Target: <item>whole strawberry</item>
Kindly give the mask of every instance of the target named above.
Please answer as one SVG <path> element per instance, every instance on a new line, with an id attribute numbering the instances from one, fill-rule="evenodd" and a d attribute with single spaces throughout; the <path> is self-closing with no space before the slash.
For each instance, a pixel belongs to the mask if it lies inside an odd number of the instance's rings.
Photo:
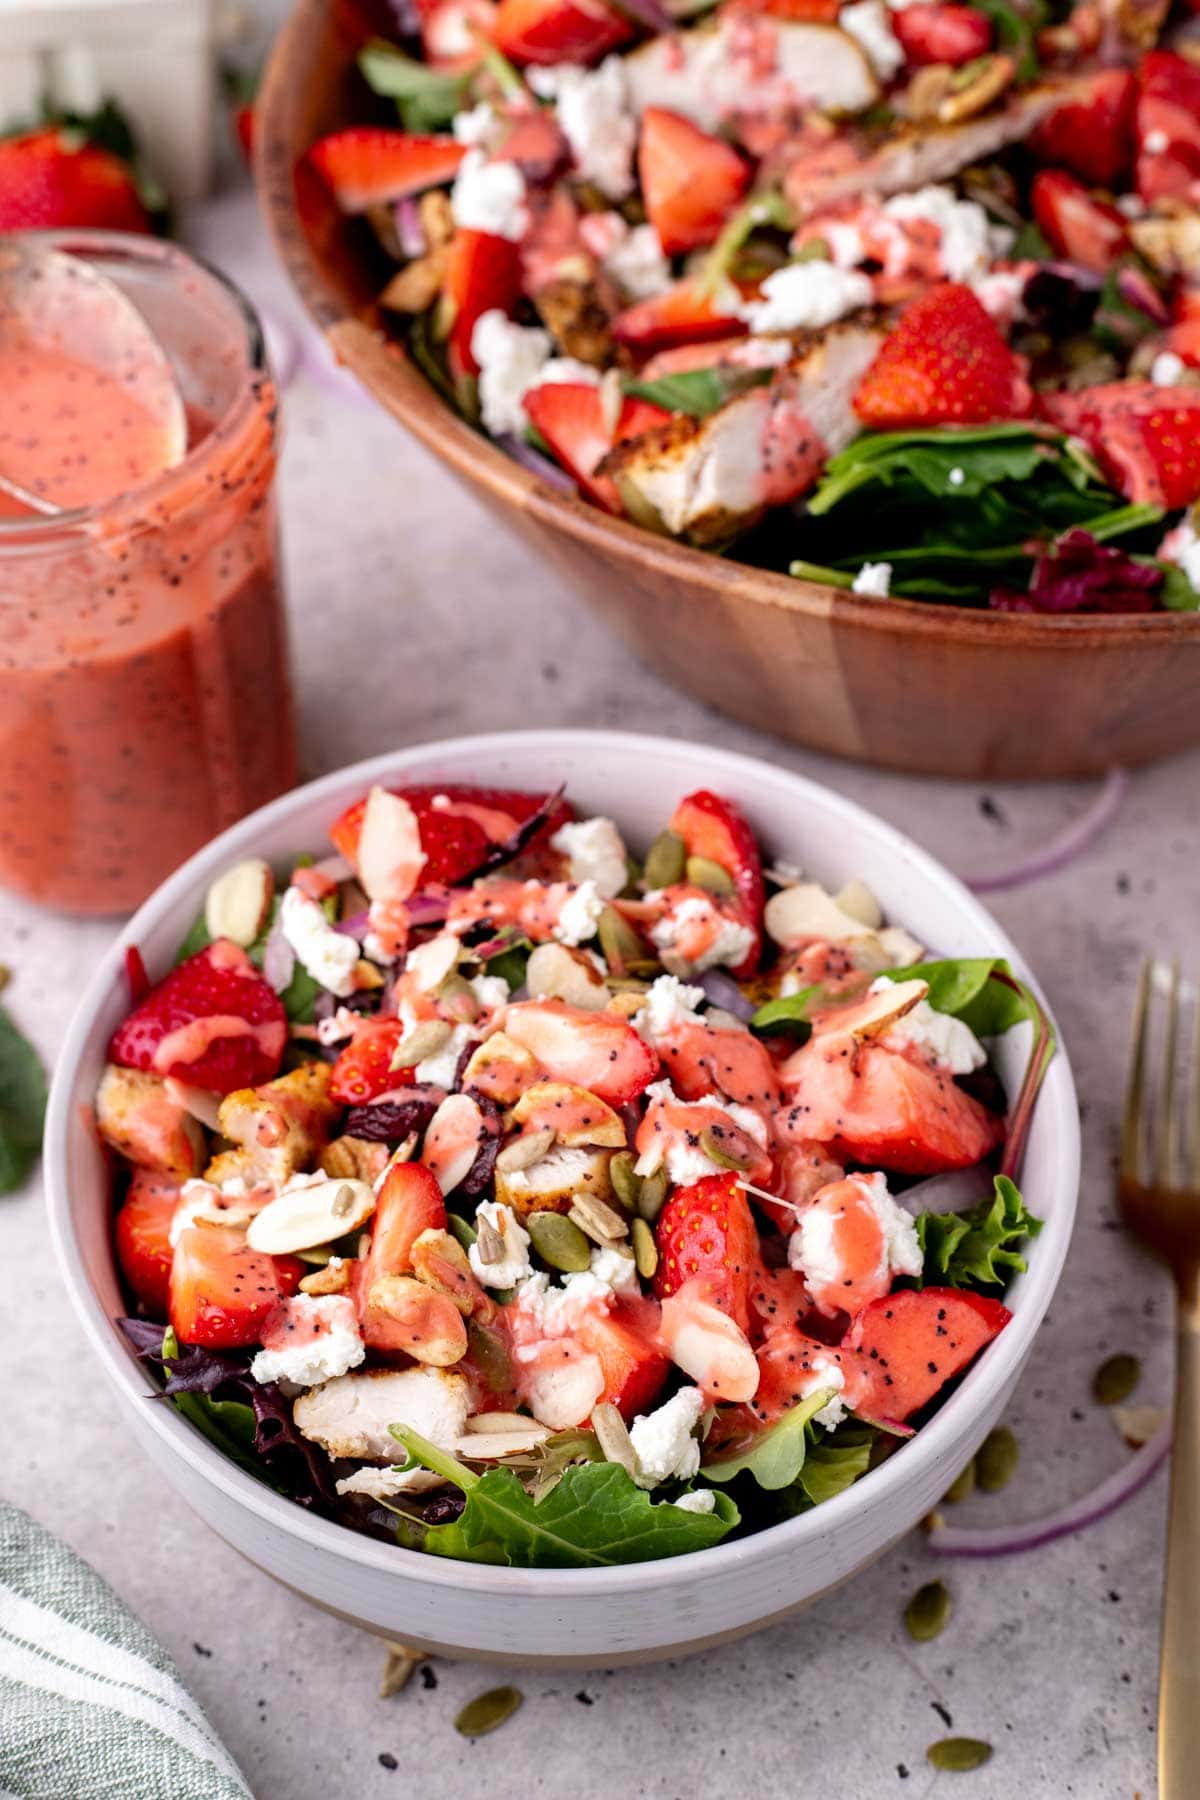
<path id="1" fill-rule="evenodd" d="M 994 321 L 970 288 L 960 283 L 941 283 L 908 306 L 863 379 L 854 400 L 854 409 L 863 423 L 882 430 L 949 424 L 972 424 L 1026 416 L 1033 400 L 1022 359 L 1011 352 Z"/>
<path id="2" fill-rule="evenodd" d="M 113 1035 L 108 1054 L 115 1064 L 169 1077 L 221 1094 L 264 1083 L 277 1073 L 288 1033 L 287 1016 L 278 996 L 256 970 L 243 949 L 219 938 L 172 970 L 128 1016 Z"/>
<path id="3" fill-rule="evenodd" d="M 77 132 L 54 126 L 0 140 L 0 231 L 85 227 L 141 232 L 149 231 L 151 222 L 141 199 L 132 166 L 110 150 L 82 140 Z"/>

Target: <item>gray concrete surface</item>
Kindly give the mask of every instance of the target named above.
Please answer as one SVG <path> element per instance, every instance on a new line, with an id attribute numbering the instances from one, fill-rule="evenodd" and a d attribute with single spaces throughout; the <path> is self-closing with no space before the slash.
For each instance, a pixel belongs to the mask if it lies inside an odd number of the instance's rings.
<path id="1" fill-rule="evenodd" d="M 850 1587 L 787 1625 L 677 1666 L 557 1676 L 515 1670 L 526 1704 L 500 1734 L 470 1745 L 451 1726 L 459 1705 L 498 1678 L 481 1666 L 430 1664 L 399 1697 L 377 1698 L 383 1655 L 375 1641 L 320 1614 L 248 1566 L 192 1518 L 130 1443 L 89 1361 L 53 1268 L 38 1183 L 0 1203 L 0 1325 L 5 1388 L 0 1486 L 97 1566 L 170 1649 L 262 1800 L 452 1794 L 681 1797 L 822 1795 L 834 1800 L 958 1793 L 976 1800 L 1128 1800 L 1153 1793 L 1153 1720 L 1164 1477 L 1088 1533 L 1014 1560 L 939 1565 L 916 1534 Z M 393 745 L 476 728 L 569 723 L 655 729 L 771 756 L 865 802 L 966 874 L 1005 865 L 1076 818 L 1096 794 L 1087 784 L 990 788 L 893 777 L 777 746 L 671 691 L 631 660 L 584 607 L 345 382 L 302 374 L 287 390 L 283 493 L 304 764 L 310 775 Z M 1066 1275 L 1010 1414 L 1024 1454 L 1012 1488 L 959 1510 L 976 1521 L 1030 1517 L 1090 1486 L 1126 1454 L 1088 1390 L 1093 1368 L 1112 1350 L 1133 1350 L 1146 1364 L 1139 1399 L 1168 1400 L 1170 1309 L 1165 1281 L 1116 1225 L 1110 1185 L 1133 975 L 1143 946 L 1197 956 L 1200 755 L 1135 775 L 1117 824 L 1066 870 L 995 898 L 994 912 L 1039 970 L 1069 1039 L 1085 1111 L 1086 1157 L 1080 1219 Z M 77 994 L 111 927 L 65 923 L 0 895 L 0 960 L 16 971 L 11 1004 L 51 1062 Z M 300 323 L 245 194 L 235 194 L 188 221 L 189 239 L 239 277 L 255 299 L 295 329 Z M 948 1580 L 956 1605 L 949 1629 L 928 1647 L 908 1642 L 899 1615 L 913 1588 L 936 1573 Z M 971 1776 L 934 1775 L 924 1753 L 949 1722 L 995 1744 L 991 1765 Z"/>

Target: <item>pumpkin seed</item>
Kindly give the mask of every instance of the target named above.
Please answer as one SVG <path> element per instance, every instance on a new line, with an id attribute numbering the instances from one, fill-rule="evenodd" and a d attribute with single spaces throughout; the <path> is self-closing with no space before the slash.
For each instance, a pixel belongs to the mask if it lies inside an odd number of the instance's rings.
<path id="1" fill-rule="evenodd" d="M 597 934 L 601 951 L 611 972 L 619 976 L 625 972 L 631 963 L 639 962 L 645 958 L 645 947 L 638 933 L 613 907 L 609 906 L 604 909 L 599 922 Z"/>
<path id="2" fill-rule="evenodd" d="M 473 1023 L 479 1018 L 480 1008 L 478 998 L 464 977 L 454 974 L 445 981 L 439 993 L 439 1003 L 445 1006 L 457 1021 L 469 1024 Z"/>
<path id="3" fill-rule="evenodd" d="M 1098 1403 L 1106 1406 L 1119 1404 L 1127 1400 L 1134 1391 L 1140 1379 L 1141 1367 L 1139 1359 L 1129 1354 L 1119 1353 L 1110 1357 L 1096 1369 L 1092 1384 L 1092 1395 Z"/>
<path id="4" fill-rule="evenodd" d="M 525 1225 L 538 1256 L 552 1268 L 565 1272 L 584 1272 L 590 1267 L 590 1249 L 587 1237 L 570 1218 L 550 1210 L 538 1210 L 529 1214 L 525 1220 Z"/>
<path id="5" fill-rule="evenodd" d="M 477 1234 L 475 1228 L 470 1222 L 456 1214 L 449 1212 L 447 1216 L 447 1228 L 463 1248 L 467 1250 L 476 1242 Z"/>
<path id="6" fill-rule="evenodd" d="M 904 1610 L 904 1622 L 910 1636 L 915 1642 L 927 1642 L 939 1636 L 949 1620 L 952 1605 L 950 1592 L 942 1581 L 935 1580 L 920 1587 L 913 1595 Z"/>
<path id="7" fill-rule="evenodd" d="M 701 1132 L 699 1142 L 701 1149 L 710 1159 L 721 1167 L 740 1172 L 746 1171 L 751 1165 L 751 1159 L 732 1149 L 726 1141 L 727 1134 L 723 1128 L 715 1128 L 710 1127 Z"/>
<path id="8" fill-rule="evenodd" d="M 511 1361 L 503 1338 L 496 1331 L 471 1320 L 468 1324 L 468 1353 L 474 1366 L 478 1369 L 483 1385 L 492 1392 L 503 1393 L 512 1387 L 514 1377 Z M 494 1297 L 497 1291 L 491 1290 Z"/>
<path id="9" fill-rule="evenodd" d="M 831 260 L 831 250 L 828 242 L 825 238 L 817 237 L 805 241 L 796 253 L 794 260 L 802 262 L 817 260 Z"/>
<path id="10" fill-rule="evenodd" d="M 470 1738 L 479 1737 L 499 1728 L 523 1703 L 523 1694 L 516 1687 L 504 1686 L 485 1692 L 466 1704 L 454 1719 L 455 1729 L 461 1734 Z"/>
<path id="11" fill-rule="evenodd" d="M 720 897 L 730 897 L 735 890 L 733 881 L 727 870 L 713 860 L 700 856 L 687 857 L 685 869 L 688 882 Z"/>
<path id="12" fill-rule="evenodd" d="M 995 1492 L 1006 1486 L 1015 1472 L 1020 1454 L 1018 1442 L 1011 1428 L 1007 1426 L 1000 1426 L 987 1435 L 977 1455 L 976 1462 L 976 1476 L 978 1487 L 985 1492 Z"/>
<path id="13" fill-rule="evenodd" d="M 654 891 L 674 885 L 681 881 L 685 872 L 687 857 L 686 844 L 678 834 L 667 829 L 655 839 L 647 854 L 644 865 L 644 880 L 647 890 Z"/>
<path id="14" fill-rule="evenodd" d="M 649 1280 L 654 1276 L 658 1263 L 658 1253 L 654 1237 L 649 1224 L 640 1217 L 633 1219 L 631 1232 L 636 1264 L 639 1275 L 644 1279 Z"/>
<path id="15" fill-rule="evenodd" d="M 636 1477 L 638 1467 L 637 1458 L 628 1429 L 618 1409 L 610 1403 L 601 1403 L 595 1407 L 591 1419 L 591 1424 L 606 1461 L 619 1464 L 632 1477 Z"/>
<path id="16" fill-rule="evenodd" d="M 931 1744 L 926 1753 L 928 1762 L 937 1770 L 949 1772 L 965 1772 L 981 1767 L 989 1761 L 993 1753 L 992 1746 L 984 1741 L 965 1737 L 950 1737 Z"/>
<path id="17" fill-rule="evenodd" d="M 668 1185 L 668 1178 L 665 1168 L 661 1168 L 641 1180 L 637 1204 L 637 1210 L 641 1219 L 651 1224 L 656 1220 L 666 1200 Z"/>
<path id="18" fill-rule="evenodd" d="M 557 1134 L 553 1128 L 546 1127 L 518 1136 L 503 1148 L 497 1157 L 496 1166 L 502 1173 L 513 1173 L 530 1167 L 542 1159 L 554 1145 Z"/>
<path id="19" fill-rule="evenodd" d="M 634 1211 L 637 1206 L 642 1184 L 635 1171 L 635 1159 L 633 1153 L 627 1150 L 617 1153 L 612 1159 L 609 1166 L 609 1175 L 615 1198 L 627 1211 Z"/>
<path id="20" fill-rule="evenodd" d="M 959 1473 L 946 1491 L 943 1497 L 945 1501 L 954 1504 L 966 1499 L 974 1492 L 976 1484 L 976 1470 L 975 1461 L 973 1458 Z"/>

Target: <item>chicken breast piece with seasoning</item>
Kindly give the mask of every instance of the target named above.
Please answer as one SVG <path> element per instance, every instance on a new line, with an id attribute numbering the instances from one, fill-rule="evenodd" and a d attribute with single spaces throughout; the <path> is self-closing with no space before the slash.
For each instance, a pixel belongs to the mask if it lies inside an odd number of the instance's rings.
<path id="1" fill-rule="evenodd" d="M 466 1377 L 437 1369 L 423 1368 L 399 1370 L 373 1369 L 342 1375 L 299 1396 L 294 1403 L 293 1417 L 299 1431 L 336 1458 L 403 1460 L 404 1451 L 388 1427 L 403 1423 L 442 1448 L 453 1450 L 464 1430 L 470 1406 L 470 1391 Z"/>

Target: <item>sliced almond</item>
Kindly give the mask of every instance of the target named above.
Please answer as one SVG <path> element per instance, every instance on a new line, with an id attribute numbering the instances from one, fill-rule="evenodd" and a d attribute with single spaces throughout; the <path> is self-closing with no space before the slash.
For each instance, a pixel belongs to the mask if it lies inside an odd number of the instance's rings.
<path id="1" fill-rule="evenodd" d="M 392 1056 L 390 1066 L 392 1070 L 414 1068 L 421 1062 L 438 1054 L 448 1043 L 452 1034 L 452 1026 L 445 1021 L 438 1019 L 420 1020 L 397 1044 Z"/>
<path id="2" fill-rule="evenodd" d="M 466 1431 L 487 1434 L 513 1430 L 531 1429 L 539 1431 L 546 1430 L 526 1415 L 509 1411 L 488 1411 L 475 1414 L 466 1421 Z"/>
<path id="3" fill-rule="evenodd" d="M 359 879 L 369 899 L 406 899 L 414 890 L 426 860 L 421 844 L 418 822 L 411 806 L 401 797 L 377 786 L 370 791 L 364 812 L 357 850 Z"/>
<path id="4" fill-rule="evenodd" d="M 457 1188 L 469 1172 L 477 1156 L 485 1134 L 483 1115 L 478 1105 L 467 1094 L 449 1095 L 437 1110 L 427 1130 L 421 1159 L 434 1175 L 444 1196 Z"/>
<path id="5" fill-rule="evenodd" d="M 514 1139 L 503 1148 L 497 1158 L 497 1167 L 504 1175 L 529 1168 L 541 1160 L 555 1146 L 556 1134 L 552 1128 L 547 1127 L 523 1134 Z"/>
<path id="6" fill-rule="evenodd" d="M 587 1145 L 624 1149 L 627 1141 L 626 1126 L 612 1107 L 582 1086 L 559 1082 L 539 1082 L 526 1089 L 513 1109 L 513 1119 L 522 1124 L 546 1114 L 561 1115 L 561 1121 L 555 1117 L 552 1129 L 558 1141 L 570 1148 Z"/>
<path id="7" fill-rule="evenodd" d="M 602 976 L 586 953 L 555 943 L 546 943 L 536 947 L 530 956 L 526 970 L 526 987 L 533 998 L 555 998 L 585 1010 L 601 1010 L 609 1001 L 609 991 Z"/>
<path id="8" fill-rule="evenodd" d="M 521 1418 L 520 1424 L 488 1432 L 469 1429 L 475 1422 L 470 1420 L 468 1431 L 458 1440 L 458 1454 L 472 1461 L 486 1461 L 501 1460 L 509 1456 L 525 1454 L 547 1439 L 551 1434 L 548 1428 L 531 1419 Z"/>
<path id="9" fill-rule="evenodd" d="M 913 1009 L 929 993 L 928 984 L 921 979 L 902 982 L 888 982 L 880 992 L 868 994 L 863 1001 L 845 1009 L 840 1018 L 836 1010 L 817 1022 L 814 1028 L 815 1034 L 823 1038 L 848 1035 L 859 1041 L 878 1036 Z"/>
<path id="10" fill-rule="evenodd" d="M 368 1182 L 352 1179 L 326 1179 L 287 1189 L 256 1214 L 247 1231 L 247 1241 L 252 1249 L 270 1255 L 283 1255 L 317 1247 L 342 1237 L 364 1225 L 375 1211 L 375 1194 Z"/>
<path id="11" fill-rule="evenodd" d="M 208 891 L 205 904 L 205 924 L 211 937 L 228 939 L 242 947 L 248 947 L 260 936 L 268 917 L 275 889 L 274 875 L 269 865 L 261 858 L 248 858 L 226 871 L 213 882 Z"/>
<path id="12" fill-rule="evenodd" d="M 857 877 L 844 884 L 834 897 L 835 903 L 841 910 L 873 931 L 877 931 L 883 924 L 883 914 L 878 901 L 870 888 Z"/>
<path id="13" fill-rule="evenodd" d="M 463 1088 L 474 1088 L 503 1105 L 510 1105 L 517 1101 L 523 1091 L 537 1079 L 538 1066 L 532 1053 L 502 1032 L 496 1032 L 482 1043 L 473 1053 L 463 1072 Z"/>
<path id="14" fill-rule="evenodd" d="M 411 977 L 418 993 L 435 994 L 456 968 L 461 954 L 461 941 L 452 933 L 443 933 L 411 951 L 405 964 L 405 977 Z"/>
<path id="15" fill-rule="evenodd" d="M 878 935 L 879 942 L 893 968 L 912 966 L 920 962 L 925 954 L 925 947 L 901 926 L 889 926 L 880 931 Z"/>
<path id="16" fill-rule="evenodd" d="M 766 906 L 764 920 L 768 933 L 774 942 L 786 948 L 812 941 L 835 943 L 869 934 L 871 929 L 862 920 L 843 908 L 825 889 L 815 882 L 803 882 L 784 889 L 771 897 Z"/>
<path id="17" fill-rule="evenodd" d="M 619 1464 L 632 1478 L 638 1475 L 638 1461 L 631 1437 L 625 1422 L 616 1406 L 606 1402 L 595 1407 L 591 1417 L 591 1424 L 606 1461 Z"/>

